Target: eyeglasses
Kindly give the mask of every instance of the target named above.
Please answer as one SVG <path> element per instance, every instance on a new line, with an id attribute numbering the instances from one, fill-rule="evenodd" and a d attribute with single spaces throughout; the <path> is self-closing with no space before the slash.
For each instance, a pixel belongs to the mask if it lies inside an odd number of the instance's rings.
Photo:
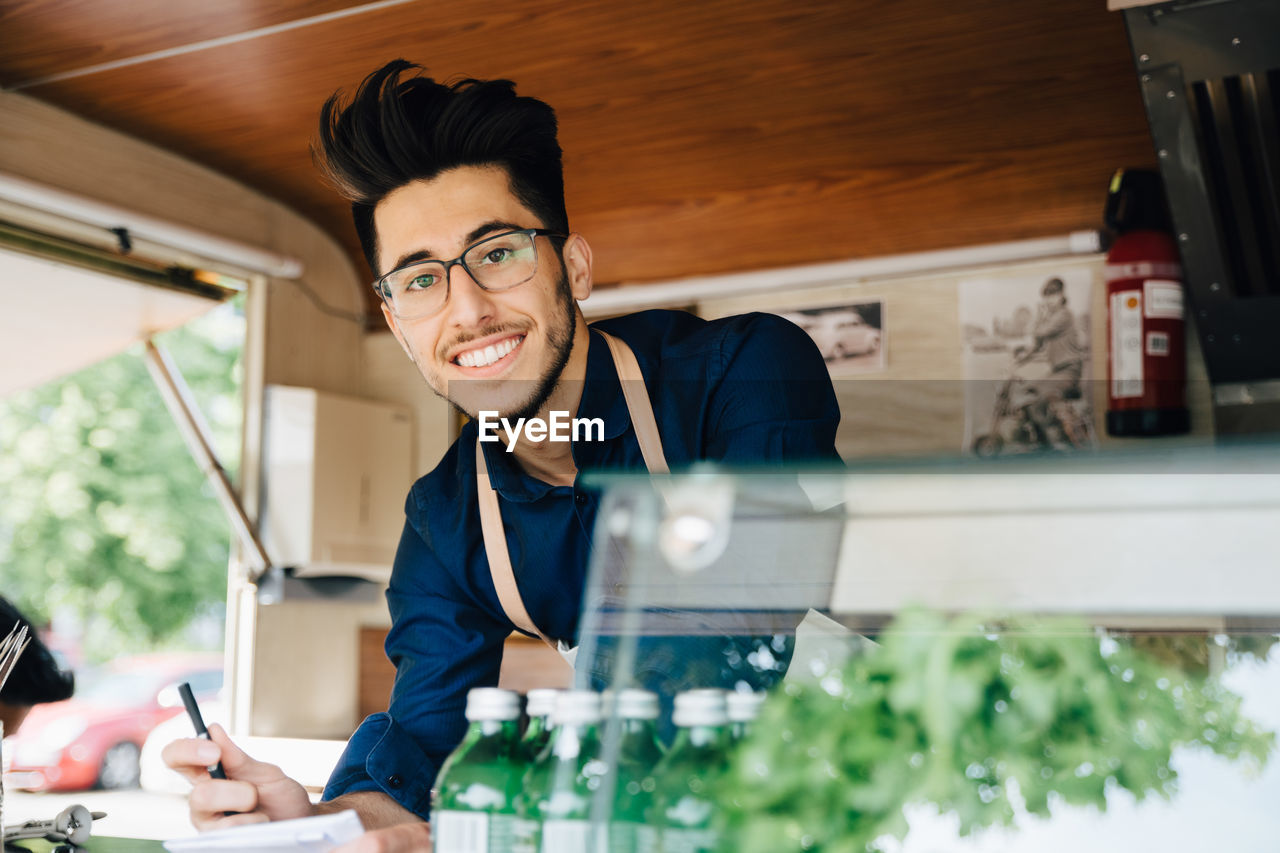
<path id="1" fill-rule="evenodd" d="M 540 236 L 566 238 L 561 234 L 538 228 L 531 228 L 497 234 L 472 244 L 457 258 L 448 261 L 432 260 L 419 261 L 389 272 L 374 282 L 374 287 L 398 319 L 412 320 L 430 316 L 442 310 L 448 301 L 450 272 L 454 265 L 461 265 L 472 279 L 484 290 L 494 292 L 509 290 L 533 279 L 538 267 L 535 237 Z"/>

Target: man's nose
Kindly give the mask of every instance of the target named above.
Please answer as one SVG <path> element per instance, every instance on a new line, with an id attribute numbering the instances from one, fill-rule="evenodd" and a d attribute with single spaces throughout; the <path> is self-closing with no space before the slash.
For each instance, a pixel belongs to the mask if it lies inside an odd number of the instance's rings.
<path id="1" fill-rule="evenodd" d="M 491 293 L 480 286 L 461 263 L 454 265 L 449 271 L 449 291 L 447 308 L 450 320 L 453 324 L 461 326 L 475 326 L 491 318 L 495 312 L 495 305 Z"/>

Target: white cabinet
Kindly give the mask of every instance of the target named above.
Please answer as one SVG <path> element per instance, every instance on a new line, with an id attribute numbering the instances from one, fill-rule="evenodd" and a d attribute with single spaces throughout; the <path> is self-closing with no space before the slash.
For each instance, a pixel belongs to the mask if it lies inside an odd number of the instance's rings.
<path id="1" fill-rule="evenodd" d="M 411 414 L 406 407 L 331 394 L 300 387 L 268 386 L 265 397 L 263 510 L 261 524 L 263 542 L 274 565 L 291 568 L 296 576 L 348 575 L 386 582 L 404 522 L 404 501 L 413 479 Z"/>

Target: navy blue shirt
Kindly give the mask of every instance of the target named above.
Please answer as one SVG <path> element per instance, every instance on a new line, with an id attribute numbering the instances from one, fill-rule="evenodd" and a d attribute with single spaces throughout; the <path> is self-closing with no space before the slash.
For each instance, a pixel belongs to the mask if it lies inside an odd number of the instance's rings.
<path id="1" fill-rule="evenodd" d="M 369 716 L 353 735 L 324 792 L 325 800 L 350 792 L 382 791 L 425 819 L 429 810 L 429 792 L 439 768 L 465 732 L 464 701 L 469 688 L 497 685 L 503 642 L 515 630 L 499 603 L 484 550 L 478 510 L 475 462 L 477 424 L 470 422 L 436 468 L 415 483 L 406 502 L 406 521 L 387 594 L 392 622 L 385 649 L 397 671 L 388 711 Z M 776 315 L 753 314 L 706 321 L 684 312 L 648 311 L 593 324 L 625 341 L 634 351 L 651 399 L 665 457 L 673 470 L 703 459 L 735 465 L 837 461 L 834 441 L 840 413 L 824 361 L 808 335 Z M 599 496 L 578 486 L 552 486 L 523 472 L 500 443 L 484 443 L 486 463 L 499 498 L 514 573 L 529 616 L 549 636 L 575 642 Z M 607 344 L 592 333 L 578 417 L 604 419 L 604 440 L 574 442 L 572 452 L 578 471 L 645 468 Z"/>

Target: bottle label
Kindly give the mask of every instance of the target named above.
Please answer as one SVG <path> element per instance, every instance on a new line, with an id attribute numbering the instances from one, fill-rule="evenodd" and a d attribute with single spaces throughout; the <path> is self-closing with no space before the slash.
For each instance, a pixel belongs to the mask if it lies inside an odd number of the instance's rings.
<path id="1" fill-rule="evenodd" d="M 513 842 L 511 846 L 512 853 L 539 853 L 540 824 L 537 820 L 524 818 L 517 818 L 512 821 L 513 831 Z"/>
<path id="2" fill-rule="evenodd" d="M 672 828 L 668 827 L 662 831 L 662 853 L 715 853 L 719 848 L 719 841 L 718 834 L 712 829 L 700 829 Z"/>
<path id="3" fill-rule="evenodd" d="M 646 825 L 640 825 L 636 831 L 636 853 L 656 853 L 660 850 L 659 835 L 657 831 L 654 827 Z"/>
<path id="4" fill-rule="evenodd" d="M 627 821 L 615 821 L 609 825 L 609 834 L 608 853 L 659 853 L 658 832 L 649 825 Z"/>
<path id="5" fill-rule="evenodd" d="M 510 815 L 493 815 L 485 813 L 449 810 L 437 810 L 432 816 L 432 829 L 433 849 L 436 853 L 507 853 L 515 849 L 515 818 Z"/>
<path id="6" fill-rule="evenodd" d="M 1148 318 L 1159 318 L 1180 320 L 1184 319 L 1185 311 L 1183 289 L 1180 282 L 1164 280 L 1146 280 L 1143 285 L 1144 307 L 1144 315 Z"/>
<path id="7" fill-rule="evenodd" d="M 1111 357 L 1112 361 L 1111 396 L 1116 399 L 1140 397 L 1144 394 L 1142 315 L 1142 291 L 1118 291 L 1111 295 L 1111 322 L 1112 326 Z"/>
<path id="8" fill-rule="evenodd" d="M 517 818 L 512 815 L 496 815 L 490 815 L 489 828 L 489 842 L 488 853 L 507 853 L 515 848 Z"/>
<path id="9" fill-rule="evenodd" d="M 542 825 L 541 853 L 608 853 L 605 832 L 595 832 L 591 822 L 584 820 L 545 820 Z"/>
<path id="10" fill-rule="evenodd" d="M 438 810 L 433 814 L 432 827 L 432 840 L 434 853 L 490 853 L 489 815 L 485 813 L 468 812 L 445 810 Z"/>

